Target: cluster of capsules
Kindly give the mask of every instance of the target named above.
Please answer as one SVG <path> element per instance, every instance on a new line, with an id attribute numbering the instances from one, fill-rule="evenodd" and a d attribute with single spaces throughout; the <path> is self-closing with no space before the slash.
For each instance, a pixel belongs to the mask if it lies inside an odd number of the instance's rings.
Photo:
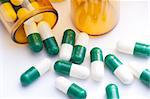
<path id="1" fill-rule="evenodd" d="M 89 39 L 89 36 L 85 33 L 79 33 L 76 39 L 76 33 L 71 29 L 67 29 L 64 33 L 62 40 L 61 47 L 59 53 L 59 60 L 56 61 L 52 67 L 52 63 L 49 58 L 48 60 L 47 58 L 38 63 L 36 66 L 33 66 L 21 75 L 20 80 L 23 86 L 27 86 L 44 74 L 50 70 L 50 68 L 53 68 L 56 73 L 62 76 L 67 76 L 79 79 L 87 79 L 90 75 L 91 74 L 92 79 L 96 81 L 101 81 L 104 76 L 104 66 L 105 64 L 122 83 L 127 85 L 132 83 L 134 79 L 134 75 L 135 76 L 148 86 L 150 86 L 150 70 L 143 68 L 142 66 L 135 62 L 130 63 L 129 65 L 125 64 L 122 63 L 120 59 L 117 58 L 114 54 L 110 54 L 106 55 L 105 59 L 103 58 L 103 54 L 102 50 L 98 47 L 94 47 L 90 52 L 90 58 L 91 62 L 90 71 L 86 66 L 82 66 L 80 65 L 84 62 L 86 55 L 87 47 Z M 55 85 L 56 83 L 56 88 L 61 91 L 67 95 L 72 99 L 86 99 L 87 95 L 87 94 L 86 90 L 74 83 L 63 77 L 58 77 L 56 80 Z M 118 41 L 117 46 L 117 50 L 121 52 L 132 54 L 140 56 L 144 56 L 149 57 L 150 55 L 150 45 L 136 42 L 132 43 L 134 44 L 124 42 L 122 41 Z M 48 26 L 45 22 L 40 22 L 38 25 L 38 29 L 45 35 L 43 36 L 46 40 L 44 44 L 49 47 L 48 48 L 49 53 L 53 53 L 53 55 L 56 51 L 58 55 L 59 46 L 56 47 L 56 41 L 55 41 L 53 36 L 49 36 L 50 32 L 46 31 L 50 30 Z M 113 84 L 109 84 L 106 88 L 107 99 L 119 99 L 119 94 L 117 85 Z M 51 37 L 50 39 L 47 37 Z M 53 43 L 48 43 L 51 42 Z"/>
<path id="2" fill-rule="evenodd" d="M 45 17 L 43 13 L 36 15 L 30 18 L 23 23 L 23 28 L 25 32 L 27 39 L 27 40 L 29 44 L 29 48 L 34 52 L 39 52 L 43 49 L 43 45 L 45 47 L 48 54 L 50 55 L 54 55 L 58 54 L 59 50 L 59 48 L 54 36 L 53 37 L 51 27 L 49 23 L 43 20 L 44 16 Z M 3 13 L 2 13 L 6 21 L 11 23 L 16 21 L 17 19 L 21 19 L 28 15 L 31 12 L 36 9 L 39 9 L 40 7 L 39 2 L 35 0 L 0 0 L 0 11 L 3 11 Z M 52 46 L 54 47 L 51 47 Z"/>

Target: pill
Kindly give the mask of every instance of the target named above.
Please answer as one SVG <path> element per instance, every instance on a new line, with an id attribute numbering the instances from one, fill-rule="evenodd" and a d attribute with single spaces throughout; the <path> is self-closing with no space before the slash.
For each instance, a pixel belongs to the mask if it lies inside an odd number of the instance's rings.
<path id="1" fill-rule="evenodd" d="M 119 94 L 119 93 L 117 85 L 113 84 L 109 84 L 108 86 L 107 84 L 106 91 L 107 99 L 120 99 Z"/>
<path id="2" fill-rule="evenodd" d="M 131 42 L 123 41 L 118 41 L 117 44 L 117 50 L 120 52 L 133 55 L 138 56 L 149 57 L 150 55 L 150 45 L 138 42 L 129 41 Z"/>
<path id="3" fill-rule="evenodd" d="M 42 38 L 44 46 L 45 46 L 46 50 L 49 55 L 57 55 L 59 52 L 59 48 L 56 40 L 52 33 L 52 31 L 48 23 L 44 21 L 42 21 L 38 23 L 38 29 Z"/>
<path id="4" fill-rule="evenodd" d="M 68 62 L 71 58 L 72 53 L 75 42 L 75 36 L 76 36 L 75 32 L 71 29 L 67 29 L 64 33 L 62 41 L 61 48 L 59 56 L 60 59 L 68 60 Z"/>
<path id="5" fill-rule="evenodd" d="M 149 87 L 150 87 L 150 69 L 147 69 L 142 66 L 140 66 L 142 65 L 138 63 L 134 61 L 132 63 L 131 61 L 129 65 L 135 77 L 142 81 L 143 83 Z"/>
<path id="6" fill-rule="evenodd" d="M 27 86 L 36 80 L 41 76 L 43 75 L 50 70 L 51 61 L 50 60 L 46 58 L 47 59 L 45 59 L 41 61 L 35 66 L 33 66 L 23 73 L 20 78 L 21 83 L 23 86 Z"/>
<path id="7" fill-rule="evenodd" d="M 78 64 L 79 64 L 83 63 L 86 53 L 86 47 L 88 44 L 89 38 L 88 34 L 84 33 L 79 33 L 78 38 L 77 36 L 77 40 L 74 47 L 71 58 L 71 62 Z"/>
<path id="8" fill-rule="evenodd" d="M 91 50 L 90 54 L 91 62 L 91 73 L 92 79 L 98 81 L 102 80 L 102 79 L 104 75 L 104 67 L 103 58 L 103 54 L 101 49 L 97 47 L 95 47 Z"/>
<path id="9" fill-rule="evenodd" d="M 17 11 L 17 15 L 19 19 L 21 19 L 27 15 L 28 13 L 29 15 L 29 10 L 25 8 L 21 8 Z"/>
<path id="10" fill-rule="evenodd" d="M 24 1 L 25 0 L 10 0 L 13 5 L 17 6 L 21 5 Z"/>
<path id="11" fill-rule="evenodd" d="M 58 77 L 57 79 L 56 77 L 55 85 L 57 89 L 67 95 L 72 99 L 86 99 L 87 94 L 86 91 L 87 90 L 85 90 L 76 84 L 63 77 Z"/>
<path id="12" fill-rule="evenodd" d="M 0 3 L 2 3 L 0 6 L 0 11 L 2 14 L 4 18 L 7 22 L 13 22 L 17 19 L 17 15 L 14 9 L 10 3 L 6 0 L 1 0 Z"/>
<path id="13" fill-rule="evenodd" d="M 27 20 L 24 24 L 24 29 L 26 34 L 30 49 L 34 52 L 40 52 L 42 50 L 43 46 L 42 40 L 37 27 L 35 22 L 31 19 Z"/>
<path id="14" fill-rule="evenodd" d="M 76 64 L 74 64 L 68 61 L 64 60 L 59 60 L 54 64 L 54 68 L 55 72 L 61 75 L 68 76 L 80 79 L 87 79 L 88 78 L 90 73 L 89 74 L 89 69 L 88 68 L 84 66 L 80 66 Z"/>
<path id="15" fill-rule="evenodd" d="M 123 84 L 131 84 L 132 83 L 134 79 L 133 75 L 129 69 L 127 65 L 123 64 L 115 55 L 111 54 L 110 54 L 106 56 L 105 59 L 105 64 L 114 74 Z"/>

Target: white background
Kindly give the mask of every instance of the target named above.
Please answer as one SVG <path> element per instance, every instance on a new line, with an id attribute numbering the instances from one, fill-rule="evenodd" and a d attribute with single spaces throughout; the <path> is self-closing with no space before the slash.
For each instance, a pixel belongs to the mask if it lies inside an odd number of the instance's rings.
<path id="1" fill-rule="evenodd" d="M 54 63 L 58 57 L 51 58 L 46 55 L 46 53 L 44 50 L 37 54 L 31 52 L 27 45 L 20 45 L 15 43 L 11 40 L 10 36 L 0 22 L 0 74 L 0 95 L 4 98 L 10 98 L 17 97 L 15 98 L 32 97 L 36 97 L 41 98 L 45 97 L 45 99 L 69 99 L 65 95 L 58 91 L 55 87 L 55 78 L 59 76 L 52 71 L 52 70 L 43 76 L 35 82 L 29 86 L 25 88 L 22 87 L 19 81 L 20 75 L 26 70 L 39 61 L 46 57 L 49 57 Z M 104 56 L 109 53 L 115 53 L 124 63 L 132 61 L 137 61 L 142 64 L 146 67 L 150 68 L 150 59 L 141 58 L 135 57 L 131 55 L 125 55 L 120 53 L 115 50 L 115 45 L 117 40 L 122 39 L 128 40 L 129 39 L 139 39 L 147 41 L 145 42 L 150 42 L 150 32 L 148 29 L 148 2 L 145 0 L 135 1 L 133 2 L 129 0 L 128 1 L 124 0 L 126 1 L 121 2 L 120 13 L 120 22 L 114 30 L 107 34 L 97 38 L 91 38 L 89 44 L 87 53 L 87 57 L 83 65 L 89 67 L 90 62 L 89 57 L 89 52 L 92 47 L 96 46 L 101 47 L 104 53 Z M 87 90 L 88 96 L 91 99 L 106 99 L 105 92 L 105 87 L 110 83 L 114 83 L 118 85 L 121 99 L 150 99 L 150 89 L 143 85 L 140 81 L 136 79 L 132 85 L 128 86 L 124 85 L 117 79 L 112 75 L 110 71 L 105 68 L 105 76 L 102 82 L 98 83 L 93 81 L 90 77 L 86 80 L 79 80 L 72 78 L 68 78 L 71 80 L 82 86 Z M 69 4 L 69 0 L 64 1 L 66 2 L 58 3 L 53 3 L 54 6 L 57 10 L 59 14 L 59 20 L 56 26 L 53 31 L 60 46 L 62 35 L 64 30 L 70 28 L 75 29 L 71 22 L 70 17 Z"/>

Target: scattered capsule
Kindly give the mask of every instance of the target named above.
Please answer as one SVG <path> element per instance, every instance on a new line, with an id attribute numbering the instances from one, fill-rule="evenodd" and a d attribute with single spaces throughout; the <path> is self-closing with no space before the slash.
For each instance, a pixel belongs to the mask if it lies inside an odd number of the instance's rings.
<path id="1" fill-rule="evenodd" d="M 88 44 L 89 38 L 88 34 L 84 33 L 80 33 L 78 36 L 76 43 L 73 50 L 71 58 L 71 62 L 78 64 L 79 64 L 83 63 L 86 53 L 86 47 Z"/>
<path id="2" fill-rule="evenodd" d="M 86 99 L 87 94 L 85 90 L 79 86 L 77 84 L 73 83 L 67 79 L 63 77 L 59 77 L 57 78 L 56 79 L 55 84 L 56 88 L 62 92 L 67 95 L 72 99 Z"/>
<path id="3" fill-rule="evenodd" d="M 149 87 L 150 87 L 150 70 L 148 69 L 146 69 L 136 62 L 131 62 L 130 65 L 130 67 L 134 75 L 139 79 L 146 85 Z"/>
<path id="4" fill-rule="evenodd" d="M 106 56 L 105 59 L 105 64 L 114 74 L 123 84 L 131 84 L 132 83 L 134 79 L 133 75 L 127 66 L 122 63 L 115 55 L 110 54 Z"/>
<path id="5" fill-rule="evenodd" d="M 63 37 L 62 42 L 60 53 L 59 55 L 60 59 L 68 60 L 68 62 L 71 58 L 72 53 L 74 44 L 75 44 L 75 37 L 76 35 L 74 31 L 70 29 L 67 29 L 64 33 Z"/>
<path id="6" fill-rule="evenodd" d="M 26 86 L 30 84 L 36 80 L 41 76 L 45 74 L 45 73 L 49 71 L 51 62 L 49 59 L 45 59 L 39 62 L 41 63 L 37 64 L 39 65 L 33 66 L 21 75 L 20 80 L 23 86 Z"/>
<path id="7" fill-rule="evenodd" d="M 59 48 L 56 40 L 52 33 L 52 31 L 48 23 L 44 21 L 42 21 L 38 23 L 38 29 L 42 38 L 44 45 L 48 54 L 51 55 L 57 55 L 59 52 Z"/>
<path id="8" fill-rule="evenodd" d="M 25 8 L 21 8 L 17 11 L 17 15 L 19 19 L 21 19 L 27 15 L 28 13 L 29 15 L 29 10 Z"/>
<path id="9" fill-rule="evenodd" d="M 24 1 L 25 0 L 10 0 L 13 5 L 17 6 L 21 5 Z"/>
<path id="10" fill-rule="evenodd" d="M 91 73 L 93 80 L 99 81 L 103 78 L 104 74 L 104 67 L 103 58 L 103 54 L 101 49 L 97 47 L 96 47 L 92 49 L 90 53 L 91 63 Z"/>
<path id="11" fill-rule="evenodd" d="M 10 2 L 9 4 L 9 0 L 0 0 L 0 3 L 2 3 L 0 6 L 0 11 L 2 14 L 4 18 L 7 22 L 13 22 L 17 19 L 17 15 L 13 7 L 12 6 Z"/>
<path id="12" fill-rule="evenodd" d="M 131 42 L 122 41 L 118 41 L 117 46 L 117 50 L 123 53 L 130 54 L 137 56 L 149 57 L 150 55 L 150 45 L 138 42 L 134 42 L 130 41 Z"/>
<path id="13" fill-rule="evenodd" d="M 120 99 L 119 94 L 119 93 L 117 85 L 113 84 L 109 84 L 108 86 L 107 84 L 106 91 L 107 99 Z"/>
<path id="14" fill-rule="evenodd" d="M 87 79 L 88 78 L 90 73 L 89 74 L 89 69 L 83 66 L 80 66 L 76 64 L 74 64 L 68 61 L 62 60 L 57 61 L 54 65 L 54 69 L 56 73 L 63 75 L 72 77 L 80 79 Z"/>
<path id="15" fill-rule="evenodd" d="M 30 47 L 32 51 L 36 52 L 40 52 L 42 50 L 43 46 L 42 40 L 38 30 L 35 22 L 31 19 L 27 20 L 24 24 L 24 29 L 28 40 L 29 46 Z"/>

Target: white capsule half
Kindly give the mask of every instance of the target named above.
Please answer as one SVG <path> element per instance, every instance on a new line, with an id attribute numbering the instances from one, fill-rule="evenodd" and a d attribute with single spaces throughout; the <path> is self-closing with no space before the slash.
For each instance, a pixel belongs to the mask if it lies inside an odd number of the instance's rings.
<path id="1" fill-rule="evenodd" d="M 87 46 L 89 41 L 89 37 L 87 33 L 82 33 L 84 32 L 80 33 L 79 34 L 77 38 L 75 46 L 76 45 L 81 45 L 85 47 Z"/>
<path id="2" fill-rule="evenodd" d="M 39 72 L 41 76 L 43 75 L 51 69 L 51 63 L 50 59 L 46 58 L 45 59 L 40 62 L 40 63 L 35 66 L 35 67 Z"/>
<path id="3" fill-rule="evenodd" d="M 48 23 L 44 21 L 42 21 L 38 23 L 38 29 L 42 38 L 42 40 L 46 40 L 47 38 L 54 37 L 52 33 L 52 32 L 51 28 L 50 28 Z"/>
<path id="4" fill-rule="evenodd" d="M 101 81 L 103 79 L 104 75 L 104 63 L 100 61 L 95 61 L 91 63 L 91 75 L 93 80 L 97 81 Z"/>
<path id="5" fill-rule="evenodd" d="M 129 65 L 132 72 L 135 76 L 135 77 L 139 79 L 142 73 L 145 69 L 144 67 L 143 67 L 138 63 L 134 61 L 132 62 L 130 62 Z"/>
<path id="6" fill-rule="evenodd" d="M 70 72 L 70 76 L 73 77 L 81 79 L 87 79 L 89 77 L 90 73 L 88 68 L 84 66 L 80 66 L 76 64 L 72 64 L 72 66 Z"/>
<path id="7" fill-rule="evenodd" d="M 58 77 L 57 79 L 56 77 L 55 86 L 56 88 L 65 94 L 67 94 L 69 88 L 73 83 L 67 79 L 66 79 L 63 77 Z"/>
<path id="8" fill-rule="evenodd" d="M 121 65 L 117 68 L 116 69 L 114 72 L 115 76 L 124 84 L 131 84 L 134 80 L 134 79 L 133 75 L 129 69 L 126 65 Z"/>
<path id="9" fill-rule="evenodd" d="M 118 51 L 124 53 L 129 54 L 133 54 L 135 45 L 135 42 L 131 41 L 130 42 L 128 41 L 123 41 L 121 40 L 117 42 L 117 46 L 116 47 Z"/>
<path id="10" fill-rule="evenodd" d="M 66 60 L 70 60 L 72 54 L 73 48 L 73 46 L 69 44 L 65 43 L 64 42 L 61 46 L 61 49 L 59 54 L 59 58 L 62 59 Z"/>

